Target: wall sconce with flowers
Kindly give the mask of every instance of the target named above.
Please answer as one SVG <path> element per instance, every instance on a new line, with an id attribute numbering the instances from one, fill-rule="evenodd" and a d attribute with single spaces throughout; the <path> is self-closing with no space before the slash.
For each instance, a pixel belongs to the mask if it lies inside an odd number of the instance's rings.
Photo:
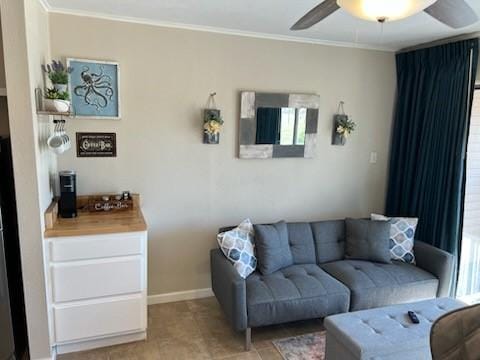
<path id="1" fill-rule="evenodd" d="M 204 111 L 204 124 L 203 128 L 204 132 L 203 137 L 203 144 L 219 144 L 220 131 L 224 122 L 221 116 L 221 113 L 219 109 L 217 109 L 215 98 L 216 93 L 210 94 L 206 109 Z"/>
<path id="2" fill-rule="evenodd" d="M 334 123 L 332 141 L 332 145 L 342 145 L 342 146 L 346 144 L 347 137 L 354 131 L 356 127 L 356 123 L 352 120 L 345 114 L 344 107 L 344 101 L 340 101 L 338 109 L 337 114 L 334 115 Z"/>

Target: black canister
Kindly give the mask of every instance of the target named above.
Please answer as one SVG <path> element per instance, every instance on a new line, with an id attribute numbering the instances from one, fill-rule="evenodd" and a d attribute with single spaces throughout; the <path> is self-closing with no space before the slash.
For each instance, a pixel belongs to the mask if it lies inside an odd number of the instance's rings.
<path id="1" fill-rule="evenodd" d="M 59 211 L 59 215 L 63 218 L 72 218 L 77 216 L 76 195 L 76 175 L 74 171 L 62 171 L 59 173 L 60 181 L 60 190 Z"/>

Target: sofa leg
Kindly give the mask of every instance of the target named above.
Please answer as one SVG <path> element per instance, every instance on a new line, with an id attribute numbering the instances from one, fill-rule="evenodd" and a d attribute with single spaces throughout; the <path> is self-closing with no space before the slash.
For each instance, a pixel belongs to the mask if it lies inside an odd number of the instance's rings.
<path id="1" fill-rule="evenodd" d="M 251 347 L 251 328 L 247 328 L 245 331 L 245 351 L 250 351 Z"/>

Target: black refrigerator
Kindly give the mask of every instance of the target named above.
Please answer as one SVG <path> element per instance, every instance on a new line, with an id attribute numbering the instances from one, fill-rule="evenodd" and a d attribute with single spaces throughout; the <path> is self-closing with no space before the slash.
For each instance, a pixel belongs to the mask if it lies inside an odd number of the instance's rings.
<path id="1" fill-rule="evenodd" d="M 16 202 L 10 138 L 0 137 L 0 264 L 0 360 L 13 359 L 23 360 L 28 358 L 28 342 L 23 285 L 21 266 L 21 257 L 18 230 Z"/>

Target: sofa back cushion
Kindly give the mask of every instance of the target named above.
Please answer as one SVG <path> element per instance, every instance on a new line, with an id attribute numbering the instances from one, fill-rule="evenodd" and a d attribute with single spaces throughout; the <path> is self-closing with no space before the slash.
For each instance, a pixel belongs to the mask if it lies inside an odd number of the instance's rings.
<path id="1" fill-rule="evenodd" d="M 328 221 L 311 222 L 311 225 L 315 246 L 317 264 L 321 264 L 344 259 L 345 243 L 345 220 L 332 220 Z"/>
<path id="2" fill-rule="evenodd" d="M 351 219 L 347 218 L 345 222 L 346 228 L 345 259 L 355 260 L 363 260 L 384 263 L 391 263 L 390 257 L 391 258 L 389 246 L 390 236 L 390 221 L 377 221 L 362 219 Z"/>
<path id="3" fill-rule="evenodd" d="M 345 245 L 345 220 L 328 220 L 309 223 L 287 223 L 288 235 L 288 239 L 290 250 L 294 264 L 321 264 L 344 259 Z M 222 232 L 230 230 L 234 227 L 224 227 L 218 231 Z M 257 242 L 256 235 L 255 237 L 255 244 Z M 256 249 L 257 256 L 258 258 L 258 249 Z"/>
<path id="4" fill-rule="evenodd" d="M 314 241 L 311 224 L 309 223 L 287 223 L 288 229 L 289 244 L 293 259 L 294 264 L 315 264 L 316 262 L 315 246 Z"/>
<path id="5" fill-rule="evenodd" d="M 276 271 L 294 264 L 289 242 L 288 230 L 287 225 L 283 220 L 277 223 L 269 225 L 255 225 L 255 238 L 256 254 L 258 262 L 258 268 L 263 275 L 267 275 Z"/>

